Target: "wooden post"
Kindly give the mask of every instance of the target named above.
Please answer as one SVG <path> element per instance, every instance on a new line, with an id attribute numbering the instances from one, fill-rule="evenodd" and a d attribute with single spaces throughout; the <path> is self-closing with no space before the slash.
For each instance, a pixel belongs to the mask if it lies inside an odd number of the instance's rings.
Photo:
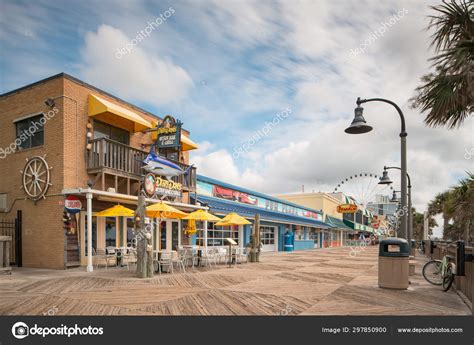
<path id="1" fill-rule="evenodd" d="M 250 258 L 250 262 L 259 262 L 260 242 L 260 215 L 256 213 L 253 227 L 253 231 L 251 239 Z"/>
<path id="2" fill-rule="evenodd" d="M 261 242 L 260 223 L 260 216 L 261 215 L 257 214 L 255 216 L 255 229 L 256 247 L 256 262 L 259 262 L 261 247 Z"/>
<path id="3" fill-rule="evenodd" d="M 144 228 L 145 206 L 145 201 L 144 197 L 140 195 L 138 198 L 137 208 L 135 212 L 135 233 L 137 237 L 137 269 L 136 273 L 139 278 L 146 278 L 147 274 L 146 269 L 146 240 Z"/>

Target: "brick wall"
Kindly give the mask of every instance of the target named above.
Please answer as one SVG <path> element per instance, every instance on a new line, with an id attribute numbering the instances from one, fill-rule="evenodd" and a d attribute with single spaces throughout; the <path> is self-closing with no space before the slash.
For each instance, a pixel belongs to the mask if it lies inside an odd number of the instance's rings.
<path id="1" fill-rule="evenodd" d="M 59 205 L 63 197 L 56 195 L 61 193 L 65 173 L 63 165 L 63 101 L 59 98 L 56 102 L 57 113 L 44 125 L 44 146 L 12 153 L 0 160 L 0 193 L 7 193 L 9 206 L 17 198 L 12 209 L 9 213 L 0 213 L 0 218 L 14 218 L 18 209 L 23 210 L 23 265 L 29 267 L 64 268 L 64 239 L 62 225 L 62 214 L 63 206 Z M 56 78 L 45 83 L 37 85 L 22 91 L 0 98 L 0 147 L 5 148 L 15 141 L 16 135 L 15 119 L 34 113 L 46 113 L 51 109 L 44 104 L 44 100 L 49 97 L 54 97 L 62 94 L 63 82 L 62 78 Z M 25 167 L 26 159 L 37 155 L 42 156 L 46 154 L 47 163 L 52 167 L 51 174 L 52 186 L 48 189 L 48 194 L 53 195 L 44 200 L 38 201 L 36 205 L 30 200 L 24 200 L 25 194 L 21 187 L 21 171 Z"/>

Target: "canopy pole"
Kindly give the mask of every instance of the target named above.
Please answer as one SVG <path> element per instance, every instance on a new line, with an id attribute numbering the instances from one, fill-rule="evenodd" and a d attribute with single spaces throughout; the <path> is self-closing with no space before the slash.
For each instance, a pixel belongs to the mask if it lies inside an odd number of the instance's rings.
<path id="1" fill-rule="evenodd" d="M 208 233 L 208 221 L 206 220 L 204 220 L 204 247 L 207 253 Z"/>
<path id="2" fill-rule="evenodd" d="M 87 193 L 86 192 L 87 206 L 87 237 L 88 241 L 87 246 L 87 251 L 88 255 L 87 262 L 87 272 L 93 272 L 93 268 L 92 247 L 92 200 L 93 194 L 91 193 L 91 189 L 89 186 Z"/>
<path id="3" fill-rule="evenodd" d="M 244 247 L 244 240 L 243 229 L 243 225 L 238 225 L 238 236 L 239 242 L 239 246 L 242 250 Z"/>

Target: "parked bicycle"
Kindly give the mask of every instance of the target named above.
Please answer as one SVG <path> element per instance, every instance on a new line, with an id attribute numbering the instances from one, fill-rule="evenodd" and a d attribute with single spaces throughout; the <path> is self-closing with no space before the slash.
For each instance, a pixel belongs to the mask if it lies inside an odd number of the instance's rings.
<path id="1" fill-rule="evenodd" d="M 425 279 L 430 283 L 436 285 L 441 285 L 444 291 L 448 291 L 453 283 L 456 272 L 456 266 L 454 262 L 455 258 L 451 255 L 447 255 L 447 249 L 450 244 L 458 242 L 459 241 L 455 241 L 447 244 L 443 251 L 443 256 L 442 260 L 433 260 L 429 261 L 423 266 L 422 273 Z"/>

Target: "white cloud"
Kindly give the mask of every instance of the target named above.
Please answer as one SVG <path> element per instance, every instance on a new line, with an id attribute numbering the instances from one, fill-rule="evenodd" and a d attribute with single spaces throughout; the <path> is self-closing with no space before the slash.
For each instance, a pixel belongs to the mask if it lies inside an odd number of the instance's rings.
<path id="1" fill-rule="evenodd" d="M 83 60 L 82 74 L 88 82 L 114 93 L 123 98 L 158 106 L 165 104 L 176 103 L 186 98 L 189 89 L 193 84 L 191 77 L 182 67 L 176 65 L 169 59 L 155 55 L 150 56 L 137 44 L 132 51 L 121 58 L 116 57 L 117 49 L 124 47 L 131 39 L 118 29 L 107 25 L 101 25 L 96 32 L 88 32 L 85 37 L 85 45 L 81 52 Z M 151 39 L 151 36 L 145 39 Z M 159 26 L 156 30 L 160 30 Z"/>

